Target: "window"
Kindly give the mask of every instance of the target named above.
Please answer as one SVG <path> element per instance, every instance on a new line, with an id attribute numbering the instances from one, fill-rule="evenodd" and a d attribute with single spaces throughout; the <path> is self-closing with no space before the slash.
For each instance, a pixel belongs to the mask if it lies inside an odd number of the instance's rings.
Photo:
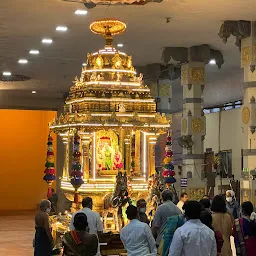
<path id="1" fill-rule="evenodd" d="M 220 110 L 220 108 L 214 108 L 210 111 L 213 113 L 219 112 Z"/>
<path id="2" fill-rule="evenodd" d="M 232 150 L 227 150 L 223 151 L 220 151 L 219 156 L 220 165 L 219 168 L 219 172 L 222 173 L 222 177 L 225 178 L 231 178 L 232 176 Z"/>
<path id="3" fill-rule="evenodd" d="M 204 114 L 210 114 L 211 112 L 211 110 L 209 109 L 204 109 L 203 112 L 204 110 Z"/>

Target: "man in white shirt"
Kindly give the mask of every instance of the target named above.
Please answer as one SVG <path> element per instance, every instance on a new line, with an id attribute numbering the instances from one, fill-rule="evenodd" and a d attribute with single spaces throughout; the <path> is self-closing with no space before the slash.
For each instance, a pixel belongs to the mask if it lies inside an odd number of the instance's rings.
<path id="1" fill-rule="evenodd" d="M 80 212 L 84 213 L 87 217 L 88 225 L 90 234 L 94 234 L 98 235 L 102 233 L 103 231 L 103 226 L 99 213 L 92 211 L 93 203 L 92 198 L 88 197 L 87 197 L 83 199 L 82 203 L 83 209 L 73 214 L 70 224 L 70 230 L 75 230 L 75 228 L 73 224 L 74 220 L 74 215 L 75 217 L 76 213 Z M 100 255 L 100 250 L 98 250 L 97 256 Z"/>
<path id="2" fill-rule="evenodd" d="M 142 222 L 137 219 L 138 218 L 138 214 L 137 207 L 130 205 L 129 207 L 128 205 L 126 212 L 127 216 L 130 221 L 130 223 L 123 228 L 120 233 L 120 237 L 128 254 L 128 256 L 156 256 L 157 254 L 156 244 L 154 238 L 148 225 L 148 224 Z"/>
<path id="3" fill-rule="evenodd" d="M 185 216 L 187 220 L 183 226 L 179 228 L 175 231 L 171 245 L 169 251 L 169 256 L 217 256 L 217 250 L 215 236 L 214 232 L 208 227 L 201 223 L 200 219 L 201 205 L 196 201 L 188 201 L 185 205 L 184 203 Z"/>
<path id="4" fill-rule="evenodd" d="M 186 203 L 188 200 L 188 194 L 184 192 L 182 194 L 181 192 L 180 200 L 177 205 L 177 207 L 182 211 L 180 212 L 184 213 L 183 209 L 184 203 Z"/>
<path id="5" fill-rule="evenodd" d="M 160 244 L 167 221 L 168 218 L 174 216 L 181 215 L 181 211 L 179 209 L 172 201 L 172 192 L 169 190 L 164 190 L 162 193 L 163 204 L 158 207 L 153 220 L 152 225 L 152 231 L 153 235 L 156 239 L 156 241 L 157 247 Z"/>

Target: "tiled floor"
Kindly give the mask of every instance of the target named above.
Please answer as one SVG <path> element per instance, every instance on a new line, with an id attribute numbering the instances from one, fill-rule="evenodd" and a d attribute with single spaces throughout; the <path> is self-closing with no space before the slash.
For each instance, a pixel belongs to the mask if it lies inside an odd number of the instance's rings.
<path id="1" fill-rule="evenodd" d="M 0 256 L 33 256 L 33 251 L 32 242 L 34 235 L 34 215 L 22 215 L 20 216 L 10 216 L 6 217 L 4 216 L 0 216 Z M 232 242 L 233 256 L 235 256 L 234 245 Z"/>
<path id="2" fill-rule="evenodd" d="M 32 242 L 34 235 L 34 216 L 31 215 L 27 216 L 0 216 L 0 256 L 33 256 L 33 251 Z"/>

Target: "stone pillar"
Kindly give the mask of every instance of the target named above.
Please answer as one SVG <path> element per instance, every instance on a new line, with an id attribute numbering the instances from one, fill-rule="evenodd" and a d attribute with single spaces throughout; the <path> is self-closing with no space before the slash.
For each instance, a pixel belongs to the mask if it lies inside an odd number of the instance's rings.
<path id="1" fill-rule="evenodd" d="M 219 51 L 210 49 L 209 45 L 201 45 L 188 48 L 178 47 L 168 47 L 163 50 L 162 59 L 166 64 L 172 59 L 182 64 L 181 69 L 181 85 L 183 88 L 183 109 L 181 121 L 181 136 L 178 143 L 183 147 L 182 157 L 183 169 L 182 174 L 183 178 L 188 178 L 188 190 L 190 199 L 200 199 L 205 192 L 206 185 L 204 179 L 204 175 L 202 175 L 204 168 L 204 150 L 203 143 L 205 135 L 205 120 L 202 103 L 203 101 L 202 97 L 205 81 L 205 72 L 204 67 L 211 59 L 215 59 L 217 66 L 218 64 L 219 69 L 224 62 L 222 54 Z"/>
<path id="2" fill-rule="evenodd" d="M 121 160 L 124 164 L 124 144 L 125 132 L 123 128 L 120 128 L 119 135 L 119 149 L 122 156 L 122 160 Z"/>
<path id="3" fill-rule="evenodd" d="M 83 138 L 82 136 L 82 166 L 83 176 L 84 180 L 89 180 L 89 149 L 90 137 L 89 139 L 87 138 Z"/>
<path id="4" fill-rule="evenodd" d="M 148 152 L 148 161 L 149 165 L 148 170 L 149 170 L 147 180 L 151 175 L 155 174 L 155 150 L 156 142 L 157 138 L 155 137 L 149 137 Z"/>
<path id="5" fill-rule="evenodd" d="M 219 36 L 222 38 L 224 43 L 226 43 L 229 36 L 232 35 L 236 37 L 236 45 L 241 49 L 241 66 L 244 70 L 244 86 L 243 105 L 241 109 L 241 124 L 243 132 L 242 145 L 242 151 L 243 164 L 242 168 L 249 171 L 249 173 L 256 168 L 256 132 L 255 134 L 256 126 L 256 105 L 255 101 L 256 95 L 256 73 L 255 69 L 256 59 L 256 28 L 255 21 L 225 21 L 220 28 Z M 245 200 L 251 200 L 254 198 L 256 186 L 255 181 L 250 179 L 250 175 L 246 175 L 241 180 L 241 193 L 240 197 L 242 202 Z M 253 172 L 250 174 L 253 175 Z"/>
<path id="6" fill-rule="evenodd" d="M 135 173 L 139 175 L 141 174 L 141 131 L 139 130 L 138 129 L 135 133 Z"/>
<path id="7" fill-rule="evenodd" d="M 204 83 L 204 62 L 190 62 L 182 65 L 181 72 L 181 84 L 183 87 L 183 112 L 181 121 L 182 125 L 182 132 L 181 134 L 187 138 L 191 139 L 193 145 L 190 147 L 183 147 L 183 168 L 185 177 L 194 179 L 189 180 L 190 185 L 192 185 L 191 182 L 195 183 L 195 186 L 205 186 L 201 179 L 202 177 L 201 172 L 202 174 L 204 159 L 204 149 L 203 144 L 205 133 L 205 119 L 203 111 L 202 102 L 202 95 Z"/>
<path id="8" fill-rule="evenodd" d="M 63 137 L 62 140 L 64 148 L 64 160 L 63 167 L 62 178 L 65 179 L 69 180 L 69 144 L 70 146 L 69 141 L 69 137 Z"/>

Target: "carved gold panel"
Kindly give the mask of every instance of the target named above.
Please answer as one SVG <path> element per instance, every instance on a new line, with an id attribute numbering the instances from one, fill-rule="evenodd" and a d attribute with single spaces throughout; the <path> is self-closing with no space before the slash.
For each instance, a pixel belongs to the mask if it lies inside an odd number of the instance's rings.
<path id="1" fill-rule="evenodd" d="M 148 87 L 150 90 L 152 97 L 157 97 L 157 85 L 155 84 L 152 84 L 148 85 Z"/>
<path id="2" fill-rule="evenodd" d="M 242 66 L 250 65 L 252 60 L 252 48 L 254 52 L 254 61 L 256 61 L 256 54 L 255 56 L 256 50 L 256 45 L 254 45 L 253 48 L 250 46 L 243 47 L 241 50 L 241 60 Z"/>
<path id="3" fill-rule="evenodd" d="M 194 84 L 199 84 L 197 83 L 203 84 L 204 82 L 204 67 L 194 67 L 190 69 L 190 76 L 191 82 L 189 83 Z"/>
<path id="4" fill-rule="evenodd" d="M 196 133 L 199 133 L 203 131 L 204 129 L 204 123 L 202 119 L 198 118 L 193 118 L 192 121 L 192 131 Z"/>
<path id="5" fill-rule="evenodd" d="M 250 119 L 250 111 L 248 107 L 244 107 L 242 110 L 242 121 L 244 124 L 248 124 Z"/>
<path id="6" fill-rule="evenodd" d="M 205 188 L 190 188 L 189 191 L 189 200 L 194 200 L 198 201 L 202 199 L 202 198 L 205 194 Z"/>
<path id="7" fill-rule="evenodd" d="M 241 189 L 241 203 L 249 201 L 251 201 L 251 190 L 249 189 Z"/>
<path id="8" fill-rule="evenodd" d="M 181 74 L 181 85 L 188 84 L 188 70 L 183 68 L 182 67 Z"/>
<path id="9" fill-rule="evenodd" d="M 171 85 L 169 84 L 162 84 L 164 85 L 160 85 L 159 91 L 159 95 L 160 97 L 165 96 L 170 97 L 171 95 Z"/>

